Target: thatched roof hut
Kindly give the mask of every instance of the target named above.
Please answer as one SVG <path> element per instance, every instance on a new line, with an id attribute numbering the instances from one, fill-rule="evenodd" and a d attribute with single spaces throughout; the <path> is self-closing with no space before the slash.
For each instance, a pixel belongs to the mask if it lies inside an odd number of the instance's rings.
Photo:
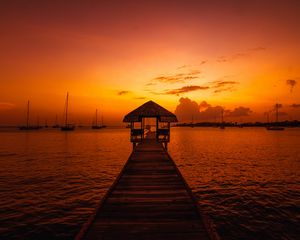
<path id="1" fill-rule="evenodd" d="M 167 110 L 156 103 L 152 101 L 147 102 L 136 109 L 129 113 L 124 117 L 123 122 L 139 122 L 144 118 L 157 118 L 159 122 L 176 122 L 178 121 L 176 115 Z"/>

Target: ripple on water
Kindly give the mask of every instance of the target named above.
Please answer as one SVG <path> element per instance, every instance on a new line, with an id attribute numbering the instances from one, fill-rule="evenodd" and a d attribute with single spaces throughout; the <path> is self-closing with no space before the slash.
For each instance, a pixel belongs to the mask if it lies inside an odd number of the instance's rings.
<path id="1" fill-rule="evenodd" d="M 205 128 L 172 128 L 171 142 L 169 151 L 194 192 L 202 209 L 213 221 L 222 239 L 298 239 L 300 235 L 300 203 L 299 177 L 300 153 L 300 131 L 287 130 L 282 133 L 269 133 L 263 129 L 228 129 L 224 130 Z M 28 133 L 14 132 L 0 132 L 0 234 L 3 239 L 72 239 L 92 213 L 128 158 L 131 148 L 128 138 L 128 129 L 120 130 L 103 129 L 103 131 L 78 130 L 70 134 L 52 130 Z"/>
<path id="2" fill-rule="evenodd" d="M 6 239 L 72 239 L 92 213 L 108 188 L 120 170 L 130 154 L 131 146 L 128 140 L 128 131 L 121 130 L 113 131 L 108 129 L 101 132 L 77 131 L 69 135 L 61 132 L 51 131 L 42 131 L 38 133 L 17 134 L 9 132 L 1 133 L 0 138 L 1 149 L 0 154 L 0 211 L 1 215 L 0 222 L 1 227 L 0 232 L 1 238 Z"/>
<path id="3" fill-rule="evenodd" d="M 300 235 L 299 206 L 300 192 L 299 185 L 300 181 L 299 177 L 300 131 L 292 131 L 288 130 L 283 133 L 272 135 L 262 129 L 229 129 L 221 132 L 217 129 L 207 129 L 196 128 L 192 129 L 173 129 L 172 134 L 172 141 L 168 149 L 194 192 L 203 211 L 207 213 L 213 220 L 222 239 L 298 239 Z"/>

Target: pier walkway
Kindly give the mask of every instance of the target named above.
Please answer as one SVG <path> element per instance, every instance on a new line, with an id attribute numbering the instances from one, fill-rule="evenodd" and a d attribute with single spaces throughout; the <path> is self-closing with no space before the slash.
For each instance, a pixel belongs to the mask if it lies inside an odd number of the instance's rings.
<path id="1" fill-rule="evenodd" d="M 174 240 L 179 239 L 218 239 L 218 236 L 210 230 L 208 225 L 198 209 L 196 201 L 184 179 L 171 158 L 161 144 L 154 140 L 144 139 L 144 141 L 135 147 L 126 164 L 116 180 L 103 199 L 95 214 L 85 226 L 81 230 L 75 239 L 152 239 L 161 239 L 165 240 L 170 239 Z"/>

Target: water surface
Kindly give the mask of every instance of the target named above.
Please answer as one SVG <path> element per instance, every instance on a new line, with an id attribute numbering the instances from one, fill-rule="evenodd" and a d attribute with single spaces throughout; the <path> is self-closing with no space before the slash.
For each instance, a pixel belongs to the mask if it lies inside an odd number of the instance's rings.
<path id="1" fill-rule="evenodd" d="M 299 239 L 300 202 L 299 176 L 300 164 L 300 129 L 287 129 L 282 132 L 273 132 L 260 128 L 230 128 L 223 130 L 215 128 L 172 128 L 169 151 L 197 197 L 204 212 L 211 217 L 222 239 Z M 62 132 L 52 129 L 33 132 L 7 131 L 0 132 L 0 233 L 1 239 L 72 239 L 93 211 L 125 163 L 131 151 L 128 129 L 77 130 L 73 132 Z"/>
<path id="2" fill-rule="evenodd" d="M 267 131 L 263 128 L 228 128 L 224 130 L 216 128 L 187 128 L 183 129 L 173 129 L 172 134 L 172 143 L 168 149 L 198 198 L 202 208 L 213 220 L 222 239 L 300 239 L 300 180 L 299 176 L 300 164 L 300 129 L 287 129 L 283 131 Z"/>
<path id="3" fill-rule="evenodd" d="M 28 132 L 0 132 L 0 203 L 1 215 L 0 222 L 2 239 L 43 239 L 47 238 L 66 239 L 72 239 L 82 225 L 92 213 L 105 192 L 109 187 L 119 172 L 129 156 L 131 149 L 129 141 L 128 131 L 104 129 L 98 130 L 79 130 L 72 132 L 62 132 L 53 129 Z"/>

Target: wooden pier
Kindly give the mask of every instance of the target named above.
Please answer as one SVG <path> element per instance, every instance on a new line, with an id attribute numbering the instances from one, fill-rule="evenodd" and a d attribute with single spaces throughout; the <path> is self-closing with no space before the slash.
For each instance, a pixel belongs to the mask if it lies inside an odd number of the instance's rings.
<path id="1" fill-rule="evenodd" d="M 195 199 L 190 189 L 171 158 L 161 144 L 152 139 L 144 139 L 143 142 L 136 146 L 120 174 L 103 199 L 95 214 L 83 228 L 76 239 L 152 239 L 218 239 L 217 235 L 210 227 L 209 223 L 204 219 L 199 210 Z"/>
<path id="2" fill-rule="evenodd" d="M 131 132 L 130 140 L 133 144 L 133 151 L 123 169 L 99 205 L 94 214 L 84 226 L 76 237 L 76 240 L 87 239 L 91 240 L 104 239 L 145 239 L 153 240 L 182 239 L 186 240 L 195 239 L 208 239 L 215 240 L 219 239 L 207 218 L 199 211 L 197 202 L 191 191 L 174 162 L 167 152 L 167 145 L 170 140 L 170 122 L 177 122 L 176 116 L 153 101 L 149 101 L 125 116 L 123 121 L 127 123 L 130 122 Z M 154 127 L 156 131 L 150 131 Z"/>

